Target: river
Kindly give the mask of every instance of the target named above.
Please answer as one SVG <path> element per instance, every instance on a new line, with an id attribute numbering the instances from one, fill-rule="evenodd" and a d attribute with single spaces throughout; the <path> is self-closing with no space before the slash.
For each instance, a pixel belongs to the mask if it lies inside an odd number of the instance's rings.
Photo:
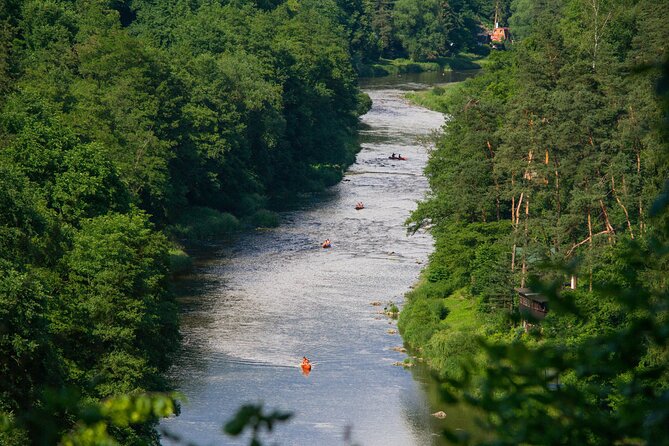
<path id="1" fill-rule="evenodd" d="M 248 437 L 233 439 L 222 434 L 221 427 L 243 403 L 263 402 L 266 408 L 293 411 L 294 417 L 263 438 L 266 444 L 295 445 L 299 444 L 344 445 L 347 430 L 350 442 L 366 446 L 440 445 L 439 421 L 432 417 L 426 383 L 430 376 L 393 365 L 407 356 L 392 349 L 403 345 L 394 320 L 387 318 L 373 302 L 403 302 L 403 296 L 417 280 L 432 248 L 432 238 L 423 232 L 408 237 L 403 223 L 427 191 L 428 183 L 422 172 L 428 157 L 428 148 L 417 141 L 438 129 L 445 123 L 443 115 L 410 105 L 403 97 L 404 91 L 445 79 L 429 75 L 373 79 L 362 86 L 373 100 L 373 108 L 363 119 L 362 149 L 341 183 L 320 194 L 304 199 L 295 209 L 281 213 L 280 228 L 243 233 L 230 242 L 199 257 L 194 274 L 177 283 L 183 310 L 184 350 L 171 372 L 179 391 L 187 397 L 180 416 L 161 423 L 161 427 L 199 445 L 222 444 L 248 444 Z M 305 355 L 315 364 L 311 373 L 304 377 L 298 364 Z M 405 162 L 387 159 L 392 152 L 408 157 Z M 320 243 L 328 237 L 332 242 L 331 249 L 322 249 Z M 366 209 L 355 211 L 354 204 L 362 200 Z M 163 445 L 175 444 L 163 439 Z"/>

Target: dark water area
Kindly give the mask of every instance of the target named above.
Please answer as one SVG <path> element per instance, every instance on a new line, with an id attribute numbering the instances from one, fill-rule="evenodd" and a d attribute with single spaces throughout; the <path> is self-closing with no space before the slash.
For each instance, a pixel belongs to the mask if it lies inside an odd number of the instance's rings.
<path id="1" fill-rule="evenodd" d="M 411 90 L 424 89 L 434 85 L 457 82 L 462 81 L 477 74 L 480 70 L 471 70 L 467 71 L 430 72 L 416 73 L 406 73 L 389 76 L 373 78 L 362 78 L 359 85 L 365 90 L 369 89 L 390 88 L 401 90 Z"/>
<path id="2" fill-rule="evenodd" d="M 430 149 L 417 141 L 443 126 L 443 115 L 410 105 L 403 97 L 403 91 L 432 84 L 432 72 L 416 76 L 366 80 L 361 84 L 375 105 L 363 118 L 362 149 L 342 182 L 325 192 L 301 200 L 295 209 L 281 213 L 280 228 L 245 233 L 221 247 L 199 254 L 194 274 L 177 283 L 181 303 L 184 349 L 171 373 L 178 390 L 187 397 L 180 416 L 161 423 L 161 427 L 197 444 L 248 444 L 248 437 L 233 439 L 222 434 L 221 427 L 242 404 L 263 402 L 266 408 L 293 411 L 294 417 L 264 438 L 266 444 L 295 445 L 311 443 L 321 446 L 347 444 L 344 433 L 350 430 L 352 442 L 362 445 L 443 445 L 439 432 L 444 423 L 429 414 L 439 409 L 436 386 L 426 370 L 409 370 L 393 365 L 407 356 L 392 349 L 403 345 L 394 321 L 383 315 L 374 301 L 402 303 L 405 294 L 416 281 L 433 247 L 430 234 L 407 235 L 403 223 L 427 191 L 428 183 L 422 173 Z M 303 375 L 299 366 L 302 355 L 310 358 L 315 365 L 308 377 Z M 407 162 L 387 159 L 392 152 L 408 157 Z M 322 249 L 320 243 L 328 237 L 332 242 L 331 249 Z M 354 205 L 361 200 L 366 208 L 356 212 Z M 175 444 L 165 439 L 163 445 Z"/>

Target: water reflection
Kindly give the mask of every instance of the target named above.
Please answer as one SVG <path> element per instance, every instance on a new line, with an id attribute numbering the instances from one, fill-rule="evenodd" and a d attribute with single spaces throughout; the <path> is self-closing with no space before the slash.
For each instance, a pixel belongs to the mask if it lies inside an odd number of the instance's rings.
<path id="1" fill-rule="evenodd" d="M 479 70 L 470 70 L 466 71 L 459 71 L 412 73 L 406 73 L 383 77 L 375 78 L 364 78 L 360 80 L 360 86 L 364 89 L 376 89 L 391 88 L 404 91 L 411 90 L 419 90 L 434 85 L 456 82 L 462 81 L 477 74 Z"/>

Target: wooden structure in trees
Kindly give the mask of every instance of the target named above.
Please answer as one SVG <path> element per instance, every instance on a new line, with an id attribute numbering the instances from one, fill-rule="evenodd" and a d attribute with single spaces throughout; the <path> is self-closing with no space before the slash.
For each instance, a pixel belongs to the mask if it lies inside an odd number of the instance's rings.
<path id="1" fill-rule="evenodd" d="M 497 23 L 491 34 L 491 41 L 494 43 L 502 43 L 510 39 L 510 31 L 508 27 L 499 27 Z"/>
<path id="2" fill-rule="evenodd" d="M 518 288 L 516 290 L 519 296 L 519 308 L 521 315 L 524 319 L 528 317 L 534 321 L 542 320 L 546 315 L 548 311 L 548 298 L 527 288 Z"/>

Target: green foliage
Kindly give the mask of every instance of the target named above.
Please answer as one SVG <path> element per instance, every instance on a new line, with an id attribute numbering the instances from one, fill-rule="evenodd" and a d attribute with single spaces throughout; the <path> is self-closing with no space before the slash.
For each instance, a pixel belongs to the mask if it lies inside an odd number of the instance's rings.
<path id="1" fill-rule="evenodd" d="M 57 374 L 49 369 L 58 366 L 49 337 L 48 322 L 45 316 L 47 304 L 47 295 L 37 279 L 8 267 L 1 267 L 0 293 L 0 372 L 3 377 L 0 383 L 0 411 L 22 411 L 28 409 L 38 397 L 42 386 L 51 379 L 57 379 Z"/>
<path id="2" fill-rule="evenodd" d="M 410 101 L 416 104 L 432 110 L 444 113 L 449 113 L 449 108 L 454 103 L 454 99 L 459 95 L 462 88 L 462 83 L 458 82 L 435 87 L 431 90 L 411 92 L 406 93 L 405 97 Z"/>
<path id="3" fill-rule="evenodd" d="M 408 300 L 401 313 L 398 323 L 399 328 L 404 340 L 410 345 L 415 346 L 421 346 L 427 343 L 436 330 L 439 322 L 439 316 L 432 310 L 435 306 L 425 299 L 413 299 L 407 295 Z"/>
<path id="4" fill-rule="evenodd" d="M 4 415 L 0 416 L 0 437 L 5 445 L 16 446 L 30 443 L 25 434 L 30 433 L 33 444 L 60 444 L 70 446 L 92 446 L 106 445 L 115 446 L 120 444 L 112 434 L 114 430 L 124 429 L 129 432 L 142 424 L 176 414 L 176 395 L 146 394 L 125 395 L 106 399 L 98 403 L 93 403 L 84 399 L 72 388 L 63 388 L 57 391 L 47 390 L 44 395 L 44 406 L 23 412 L 19 417 Z M 70 429 L 63 431 L 62 420 L 58 417 L 66 413 L 78 422 Z M 127 438 L 128 443 L 137 444 L 140 438 Z"/>
<path id="5" fill-rule="evenodd" d="M 450 7 L 446 4 L 437 0 L 422 0 L 418 1 L 398 0 L 395 4 L 393 15 L 394 22 L 398 38 L 406 49 L 412 60 L 427 60 L 434 59 L 440 55 L 446 55 L 449 50 L 448 34 L 453 29 L 453 19 Z"/>
<path id="6" fill-rule="evenodd" d="M 408 56 L 414 61 L 423 60 L 431 60 L 455 54 L 463 50 L 478 52 L 482 49 L 478 44 L 477 37 L 483 23 L 487 24 L 493 21 L 495 3 L 488 0 L 468 0 L 452 2 L 441 2 L 434 0 L 406 1 L 376 0 L 368 9 L 371 15 L 371 24 L 381 56 L 393 59 Z M 507 10 L 507 1 L 501 1 L 502 10 Z"/>
<path id="7" fill-rule="evenodd" d="M 193 266 L 193 260 L 182 248 L 178 247 L 172 247 L 169 251 L 169 268 L 172 275 L 174 276 L 190 272 Z"/>
<path id="8" fill-rule="evenodd" d="M 72 348 L 61 352 L 70 366 L 69 373 L 72 379 L 97 396 L 105 397 L 121 392 L 128 392 L 140 389 L 165 389 L 160 373 L 169 365 L 169 356 L 178 339 L 174 304 L 166 289 L 166 275 L 168 271 L 168 243 L 162 235 L 154 232 L 145 215 L 139 212 L 128 214 L 111 214 L 86 220 L 74 236 L 72 250 L 64 256 L 60 265 L 67 273 L 67 280 L 59 304 L 60 308 L 52 323 L 60 344 Z M 86 319 L 87 325 L 81 326 L 79 322 Z M 78 340 L 75 348 L 72 339 Z"/>
<path id="9" fill-rule="evenodd" d="M 252 431 L 250 446 L 260 446 L 259 436 L 264 428 L 270 433 L 273 429 L 275 424 L 287 421 L 292 417 L 292 413 L 275 410 L 269 413 L 264 413 L 262 405 L 245 405 L 241 407 L 233 418 L 225 424 L 224 431 L 231 436 L 239 436 L 247 427 Z"/>
<path id="10" fill-rule="evenodd" d="M 251 225 L 257 228 L 273 228 L 279 226 L 279 215 L 274 212 L 267 210 L 259 210 L 251 216 L 249 220 Z"/>
<path id="11" fill-rule="evenodd" d="M 177 238 L 199 241 L 217 238 L 224 236 L 240 229 L 240 224 L 237 218 L 228 213 L 222 213 L 213 209 L 204 207 L 194 207 L 185 210 L 179 222 L 170 228 L 170 232 Z"/>
<path id="12" fill-rule="evenodd" d="M 111 428 L 126 428 L 176 414 L 176 402 L 173 395 L 150 394 L 139 394 L 137 395 L 125 395 L 108 399 L 97 405 L 89 405 L 83 409 L 81 419 L 71 432 L 65 435 L 59 443 L 65 446 L 109 445 L 113 446 L 119 444 L 110 433 Z"/>
<path id="13" fill-rule="evenodd" d="M 371 109 L 372 105 L 372 101 L 368 94 L 363 92 L 358 95 L 358 107 L 356 111 L 359 116 L 363 116 Z"/>

